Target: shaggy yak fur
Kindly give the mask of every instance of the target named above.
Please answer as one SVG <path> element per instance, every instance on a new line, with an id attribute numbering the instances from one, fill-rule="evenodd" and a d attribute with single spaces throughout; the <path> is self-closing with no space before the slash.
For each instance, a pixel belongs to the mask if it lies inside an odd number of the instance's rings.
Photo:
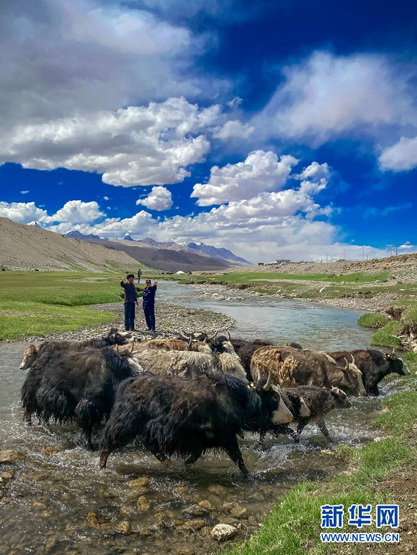
<path id="1" fill-rule="evenodd" d="M 35 412 L 42 421 L 48 422 L 51 418 L 61 423 L 75 418 L 78 424 L 85 433 L 88 444 L 91 448 L 91 435 L 93 427 L 99 424 L 104 417 L 108 418 L 114 402 L 115 392 L 119 384 L 125 379 L 134 375 L 129 359 L 120 357 L 107 347 L 101 349 L 91 348 L 80 351 L 55 351 L 49 350 L 38 356 L 28 373 L 22 387 L 21 397 L 26 423 L 31 424 L 31 415 Z"/>
<path id="2" fill-rule="evenodd" d="M 145 375 L 135 379 L 126 380 L 119 388 L 113 410 L 105 427 L 103 437 L 103 449 L 100 459 L 100 466 L 105 467 L 110 453 L 136 440 L 143 444 L 155 457 L 166 465 L 171 464 L 167 457 L 175 455 L 185 458 L 187 466 L 195 462 L 206 450 L 216 448 L 224 450 L 245 475 L 247 472 L 236 436 L 243 437 L 243 430 L 259 431 L 272 425 L 292 421 L 292 415 L 281 401 L 279 393 L 271 389 L 269 380 L 249 386 L 234 378 L 217 374 L 209 374 L 195 379 L 185 380 L 175 377 L 171 378 Z"/>
<path id="3" fill-rule="evenodd" d="M 338 364 L 343 364 L 344 359 L 350 360 L 353 356 L 356 365 L 362 373 L 363 380 L 367 395 L 374 396 L 378 396 L 379 392 L 378 383 L 385 377 L 391 373 L 397 373 L 401 375 L 409 375 L 410 372 L 404 363 L 402 359 L 397 356 L 395 352 L 384 354 L 377 350 L 370 349 L 365 350 L 343 351 L 329 353 L 330 356 L 335 359 Z"/>
<path id="4" fill-rule="evenodd" d="M 329 433 L 324 418 L 325 415 L 336 408 L 351 408 L 351 403 L 345 392 L 337 388 L 328 389 L 312 386 L 299 386 L 294 388 L 285 388 L 279 389 L 282 399 L 290 410 L 298 424 L 296 432 L 292 429 L 285 425 L 277 426 L 271 430 L 275 435 L 281 434 L 288 435 L 298 443 L 300 435 L 307 424 L 311 422 L 316 423 L 323 434 L 330 440 Z M 308 416 L 303 415 L 301 409 L 303 400 L 311 414 Z M 264 440 L 265 432 L 261 432 L 260 443 Z"/>
<path id="5" fill-rule="evenodd" d="M 213 353 L 209 354 L 200 352 L 176 351 L 146 350 L 142 352 L 133 352 L 132 356 L 137 360 L 144 371 L 148 371 L 154 374 L 167 376 L 175 376 L 193 378 L 201 375 L 206 371 L 212 371 L 217 370 L 227 375 L 233 376 L 246 382 L 245 372 L 238 357 L 227 353 L 219 354 Z"/>
<path id="6" fill-rule="evenodd" d="M 260 348 L 253 354 L 251 364 L 251 374 L 255 380 L 270 373 L 274 384 L 283 386 L 312 385 L 329 388 L 338 387 L 348 393 L 357 394 L 366 394 L 362 379 L 361 372 L 352 364 L 345 368 L 339 367 L 335 361 L 328 354 L 324 353 L 298 349 L 287 346 L 272 346 Z M 288 357 L 293 360 L 284 369 L 283 364 Z"/>
<path id="7" fill-rule="evenodd" d="M 236 353 L 239 357 L 242 365 L 245 369 L 247 378 L 251 380 L 250 367 L 251 360 L 253 355 L 255 351 L 264 346 L 269 346 L 273 344 L 271 342 L 259 339 L 256 339 L 252 341 L 237 338 L 231 340 L 232 345 Z"/>
<path id="8" fill-rule="evenodd" d="M 147 350 L 175 351 L 185 351 L 189 350 L 188 345 L 185 341 L 178 339 L 156 339 L 143 342 L 133 342 L 128 345 L 123 346 L 122 348 L 114 347 L 114 351 L 121 353 L 133 354 Z"/>
<path id="9" fill-rule="evenodd" d="M 41 343 L 39 347 L 31 344 L 27 347 L 24 353 L 22 362 L 19 368 L 24 370 L 30 368 L 35 361 L 37 357 L 42 355 L 46 351 L 51 349 L 55 351 L 62 350 L 81 351 L 88 348 L 101 348 L 112 345 L 125 345 L 127 342 L 127 338 L 112 328 L 107 335 L 100 338 L 92 339 L 84 341 L 48 341 Z"/>

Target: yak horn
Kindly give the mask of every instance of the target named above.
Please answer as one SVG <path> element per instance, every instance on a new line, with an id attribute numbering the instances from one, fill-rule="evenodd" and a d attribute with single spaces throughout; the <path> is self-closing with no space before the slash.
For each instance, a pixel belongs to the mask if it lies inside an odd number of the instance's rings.
<path id="1" fill-rule="evenodd" d="M 268 391 L 270 389 L 271 385 L 271 374 L 269 371 L 268 376 L 268 378 L 266 383 L 263 387 L 264 392 L 265 391 Z"/>
<path id="2" fill-rule="evenodd" d="M 230 343 L 231 341 L 231 335 L 229 331 L 230 330 L 227 330 L 227 333 L 228 337 Z"/>
<path id="3" fill-rule="evenodd" d="M 182 330 L 181 329 L 179 335 L 180 339 L 187 341 L 188 341 L 191 335 L 191 334 L 188 335 Z"/>
<path id="4" fill-rule="evenodd" d="M 345 356 L 344 358 L 346 365 L 344 369 L 347 370 L 349 369 L 349 364 L 347 359 L 346 358 Z"/>
<path id="5" fill-rule="evenodd" d="M 215 335 L 208 337 L 210 336 L 207 336 L 207 340 L 206 340 L 207 342 L 210 341 L 214 340 L 216 337 L 218 333 L 218 329 L 214 334 Z"/>
<path id="6" fill-rule="evenodd" d="M 133 353 L 135 340 L 134 338 L 131 345 L 130 354 L 131 354 Z"/>
<path id="7" fill-rule="evenodd" d="M 395 355 L 395 348 L 393 348 L 392 354 Z"/>
<path id="8" fill-rule="evenodd" d="M 188 350 L 191 350 L 191 348 L 193 340 L 191 334 L 188 341 Z"/>

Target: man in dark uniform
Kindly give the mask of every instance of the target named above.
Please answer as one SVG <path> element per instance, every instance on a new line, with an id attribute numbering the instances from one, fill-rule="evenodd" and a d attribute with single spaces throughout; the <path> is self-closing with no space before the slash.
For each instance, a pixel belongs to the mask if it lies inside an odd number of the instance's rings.
<path id="1" fill-rule="evenodd" d="M 134 274 L 127 274 L 127 283 L 125 283 L 123 279 L 120 282 L 121 287 L 123 287 L 125 291 L 124 311 L 125 321 L 125 327 L 126 331 L 136 331 L 134 326 L 135 314 L 135 305 L 138 306 L 137 295 L 136 289 L 134 283 Z"/>
<path id="2" fill-rule="evenodd" d="M 155 303 L 155 295 L 157 287 L 157 281 L 154 281 L 154 286 L 151 285 L 151 280 L 147 278 L 146 282 L 146 286 L 143 292 L 143 307 L 146 321 L 147 325 L 149 331 L 155 331 L 155 315 L 154 311 Z"/>

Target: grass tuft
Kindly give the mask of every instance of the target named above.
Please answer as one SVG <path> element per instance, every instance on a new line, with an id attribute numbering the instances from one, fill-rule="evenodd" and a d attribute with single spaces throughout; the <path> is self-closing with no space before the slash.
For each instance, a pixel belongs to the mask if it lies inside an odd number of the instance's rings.
<path id="1" fill-rule="evenodd" d="M 362 326 L 376 329 L 383 328 L 387 324 L 389 320 L 381 313 L 377 312 L 378 313 L 365 313 L 359 318 L 357 323 Z"/>
<path id="2" fill-rule="evenodd" d="M 389 321 L 384 327 L 376 332 L 372 337 L 371 341 L 371 345 L 378 346 L 397 348 L 401 348 L 402 344 L 400 340 L 396 336 L 399 332 L 401 325 L 398 321 Z"/>

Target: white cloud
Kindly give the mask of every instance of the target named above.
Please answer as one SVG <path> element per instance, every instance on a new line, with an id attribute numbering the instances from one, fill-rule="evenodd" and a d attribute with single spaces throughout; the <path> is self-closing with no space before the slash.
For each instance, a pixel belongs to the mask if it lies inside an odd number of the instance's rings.
<path id="1" fill-rule="evenodd" d="M 245 125 L 238 120 L 229 120 L 217 131 L 213 135 L 213 137 L 226 141 L 230 139 L 248 139 L 252 134 L 254 130 L 254 127 L 246 123 Z"/>
<path id="2" fill-rule="evenodd" d="M 380 133 L 383 126 L 402 125 L 416 121 L 411 92 L 407 88 L 407 75 L 400 75 L 398 67 L 393 65 L 384 55 L 368 54 L 355 54 L 348 56 L 338 56 L 329 52 L 319 51 L 297 64 L 293 64 L 282 69 L 285 80 L 277 89 L 267 106 L 252 121 L 259 132 L 267 136 L 292 138 L 316 146 L 320 145 L 330 139 L 354 132 L 373 134 Z"/>
<path id="3" fill-rule="evenodd" d="M 34 220 L 40 220 L 47 215 L 46 211 L 37 207 L 34 202 L 25 203 L 15 202 L 9 203 L 0 201 L 0 217 L 8 218 L 19 223 L 27 223 Z"/>
<path id="4" fill-rule="evenodd" d="M 107 196 L 103 196 L 103 200 L 104 200 L 108 201 L 109 199 L 109 197 Z"/>
<path id="5" fill-rule="evenodd" d="M 172 207 L 173 203 L 172 196 L 170 191 L 164 187 L 159 186 L 157 187 L 153 187 L 151 191 L 148 196 L 144 199 L 139 199 L 136 201 L 136 205 L 142 205 L 152 210 L 161 211 L 168 210 Z"/>
<path id="6" fill-rule="evenodd" d="M 29 193 L 31 191 L 27 190 L 23 190 L 19 192 L 21 193 L 20 194 L 24 195 Z"/>
<path id="7" fill-rule="evenodd" d="M 206 206 L 244 199 L 252 198 L 261 192 L 282 188 L 286 182 L 292 168 L 298 161 L 292 156 L 281 156 L 279 161 L 276 154 L 271 151 L 258 150 L 249 154 L 245 161 L 234 164 L 228 164 L 221 168 L 217 166 L 212 167 L 208 184 L 195 184 L 191 196 L 197 198 L 198 206 Z"/>
<path id="8" fill-rule="evenodd" d="M 109 238 L 119 238 L 128 233 L 134 238 L 142 237 L 147 235 L 150 229 L 153 229 L 157 225 L 157 221 L 153 219 L 150 213 L 142 210 L 129 218 L 119 219 L 121 218 L 109 218 L 98 224 L 83 229 L 91 230 L 90 232 Z"/>
<path id="9" fill-rule="evenodd" d="M 150 101 L 163 101 L 170 97 L 185 95 L 189 98 L 212 98 L 227 91 L 230 86 L 229 82 L 199 74 L 194 64 L 195 57 L 210 47 L 210 37 L 195 35 L 181 23 L 167 23 L 162 17 L 136 7 L 95 0 L 38 0 L 34 2 L 6 0 L 2 2 L 2 16 L 0 20 L 0 35 L 2 43 L 0 54 L 0 132 L 5 132 L 19 125 L 44 123 L 70 116 L 80 117 L 97 111 L 115 111 L 121 106 L 144 104 Z"/>
<path id="10" fill-rule="evenodd" d="M 383 150 L 379 158 L 380 167 L 384 170 L 390 170 L 398 172 L 401 171 L 407 171 L 417 167 L 417 137 L 411 138 L 401 137 L 399 141 L 394 145 Z"/>
<path id="11" fill-rule="evenodd" d="M 417 247 L 411 244 L 410 241 L 406 241 L 405 243 L 398 247 L 399 250 L 403 250 L 407 251 L 416 250 Z"/>
<path id="12" fill-rule="evenodd" d="M 302 180 L 300 190 L 304 193 L 311 195 L 318 193 L 326 187 L 328 182 L 331 177 L 332 173 L 327 163 L 320 164 L 314 161 L 297 176 L 293 176 L 297 179 Z"/>
<path id="13" fill-rule="evenodd" d="M 89 223 L 93 222 L 98 219 L 106 215 L 100 211 L 98 204 L 94 201 L 88 202 L 84 202 L 80 200 L 70 200 L 59 210 L 53 216 L 45 216 L 42 218 L 42 222 L 50 224 L 54 222 L 74 224 Z"/>
<path id="14" fill-rule="evenodd" d="M 101 173 L 104 183 L 125 186 L 179 183 L 191 174 L 185 169 L 188 165 L 202 162 L 210 149 L 210 142 L 200 132 L 219 120 L 220 107 L 216 105 L 201 110 L 197 105 L 188 103 L 184 98 L 171 98 L 162 103 L 151 103 L 147 106 L 131 107 L 114 112 L 104 111 L 81 117 L 69 117 L 42 124 L 20 125 L 6 135 L 0 147 L 0 160 L 11 162 L 21 162 L 24 168 L 46 169 L 64 168 Z"/>

